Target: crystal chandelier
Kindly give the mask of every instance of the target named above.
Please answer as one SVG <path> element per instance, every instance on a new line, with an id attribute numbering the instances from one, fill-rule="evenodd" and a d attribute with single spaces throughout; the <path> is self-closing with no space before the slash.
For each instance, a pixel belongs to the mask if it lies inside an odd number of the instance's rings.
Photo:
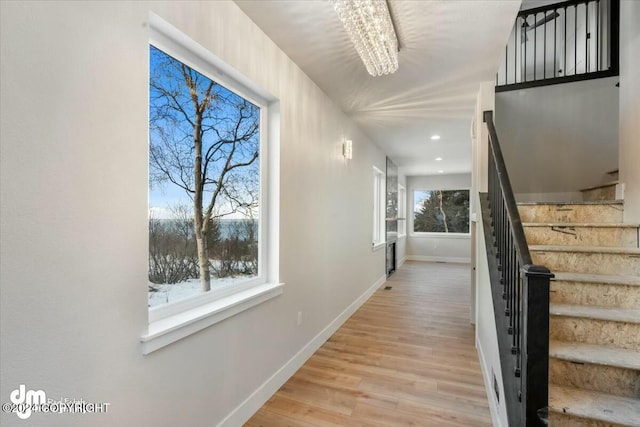
<path id="1" fill-rule="evenodd" d="M 386 0 L 331 0 L 338 15 L 350 37 L 369 74 L 373 76 L 378 76 L 393 73 L 398 69 L 398 42 L 391 18 Z"/>

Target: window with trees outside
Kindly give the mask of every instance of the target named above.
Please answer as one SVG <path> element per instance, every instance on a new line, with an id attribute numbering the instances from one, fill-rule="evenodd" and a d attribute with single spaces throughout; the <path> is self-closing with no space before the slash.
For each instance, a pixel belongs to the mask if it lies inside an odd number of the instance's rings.
<path id="1" fill-rule="evenodd" d="M 414 196 L 413 231 L 416 233 L 469 233 L 469 210 L 470 202 L 469 200 L 470 190 L 414 190 Z"/>
<path id="2" fill-rule="evenodd" d="M 258 280 L 262 273 L 263 255 L 262 244 L 263 228 L 261 210 L 261 107 L 219 83 L 213 77 L 191 67 L 150 44 L 149 117 L 149 234 L 148 307 L 153 310 L 206 293 Z"/>

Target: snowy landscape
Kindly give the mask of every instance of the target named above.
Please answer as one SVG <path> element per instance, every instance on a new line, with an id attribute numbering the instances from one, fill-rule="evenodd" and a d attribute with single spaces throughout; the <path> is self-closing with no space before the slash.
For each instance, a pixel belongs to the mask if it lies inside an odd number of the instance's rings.
<path id="1" fill-rule="evenodd" d="M 148 307 L 152 308 L 179 301 L 192 296 L 202 293 L 201 283 L 199 279 L 189 279 L 188 281 L 172 284 L 156 284 L 149 282 L 150 290 L 148 296 Z M 251 277 L 243 276 L 230 277 L 219 279 L 212 279 L 211 285 L 213 290 L 217 287 L 238 283 L 248 280 Z"/>

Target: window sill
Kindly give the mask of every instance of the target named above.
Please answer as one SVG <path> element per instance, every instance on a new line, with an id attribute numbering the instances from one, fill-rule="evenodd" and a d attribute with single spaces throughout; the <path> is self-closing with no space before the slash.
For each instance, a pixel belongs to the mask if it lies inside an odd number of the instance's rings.
<path id="1" fill-rule="evenodd" d="M 455 239 L 470 239 L 471 235 L 470 233 L 426 233 L 428 232 L 421 233 L 413 233 L 409 236 L 412 238 L 434 238 Z"/>
<path id="2" fill-rule="evenodd" d="M 386 242 L 381 242 L 379 243 L 374 243 L 372 246 L 372 251 L 377 251 L 386 246 Z"/>
<path id="3" fill-rule="evenodd" d="M 407 235 L 405 234 L 401 234 L 403 235 L 398 235 L 398 240 L 405 239 L 406 239 Z"/>
<path id="4" fill-rule="evenodd" d="M 186 337 L 223 320 L 277 296 L 283 293 L 284 283 L 262 284 L 234 294 L 163 319 L 158 320 L 150 323 L 146 334 L 141 337 L 142 351 L 145 355 Z"/>

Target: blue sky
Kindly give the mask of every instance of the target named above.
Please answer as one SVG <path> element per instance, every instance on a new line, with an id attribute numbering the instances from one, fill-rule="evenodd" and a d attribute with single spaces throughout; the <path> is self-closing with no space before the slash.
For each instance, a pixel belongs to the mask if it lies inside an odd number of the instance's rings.
<path id="1" fill-rule="evenodd" d="M 427 191 L 417 190 L 415 191 L 414 192 L 414 213 L 417 213 L 421 211 L 423 202 L 431 197 L 432 191 Z"/>
<path id="2" fill-rule="evenodd" d="M 190 118 L 195 117 L 195 109 L 187 86 L 180 68 L 181 63 L 155 47 L 150 46 L 150 150 L 154 147 L 170 159 L 172 151 L 165 147 L 177 147 L 178 158 L 193 162 L 193 127 L 180 111 L 169 106 L 179 104 Z M 259 117 L 259 108 L 222 86 L 215 84 L 213 91 L 218 100 L 212 103 L 203 121 L 203 127 L 208 130 L 203 137 L 203 152 L 221 140 L 230 139 L 235 129 L 240 129 L 240 133 L 249 131 L 252 125 Z M 192 207 L 193 202 L 184 189 L 166 179 L 160 183 L 149 181 L 149 209 L 154 218 L 171 218 L 170 208 L 178 203 Z M 245 141 L 239 142 L 233 158 L 234 162 L 244 162 L 251 158 L 259 143 L 259 131 Z M 259 180 L 254 180 L 258 173 L 259 158 L 250 166 L 236 169 L 235 178 L 255 189 Z M 226 160 L 227 145 L 220 145 L 219 157 L 211 161 L 208 176 L 213 179 L 217 176 L 216 169 L 221 168 Z M 198 96 L 201 100 L 206 89 L 213 80 L 194 70 L 191 75 L 197 83 Z M 174 104 L 169 98 L 160 96 L 160 91 L 153 83 L 176 95 Z M 191 167 L 187 167 L 188 173 L 184 174 L 188 187 L 192 187 L 193 171 Z M 150 179 L 152 174 L 159 175 L 150 157 Z M 219 204 L 218 208 L 223 211 L 230 211 L 228 202 Z M 204 206 L 208 204 L 211 194 L 205 191 Z M 235 213 L 224 218 L 243 218 L 243 214 Z M 241 110 L 246 117 L 242 120 L 238 119 Z M 238 109 L 240 105 L 245 106 L 243 110 Z M 235 127 L 239 122 L 241 127 Z"/>

